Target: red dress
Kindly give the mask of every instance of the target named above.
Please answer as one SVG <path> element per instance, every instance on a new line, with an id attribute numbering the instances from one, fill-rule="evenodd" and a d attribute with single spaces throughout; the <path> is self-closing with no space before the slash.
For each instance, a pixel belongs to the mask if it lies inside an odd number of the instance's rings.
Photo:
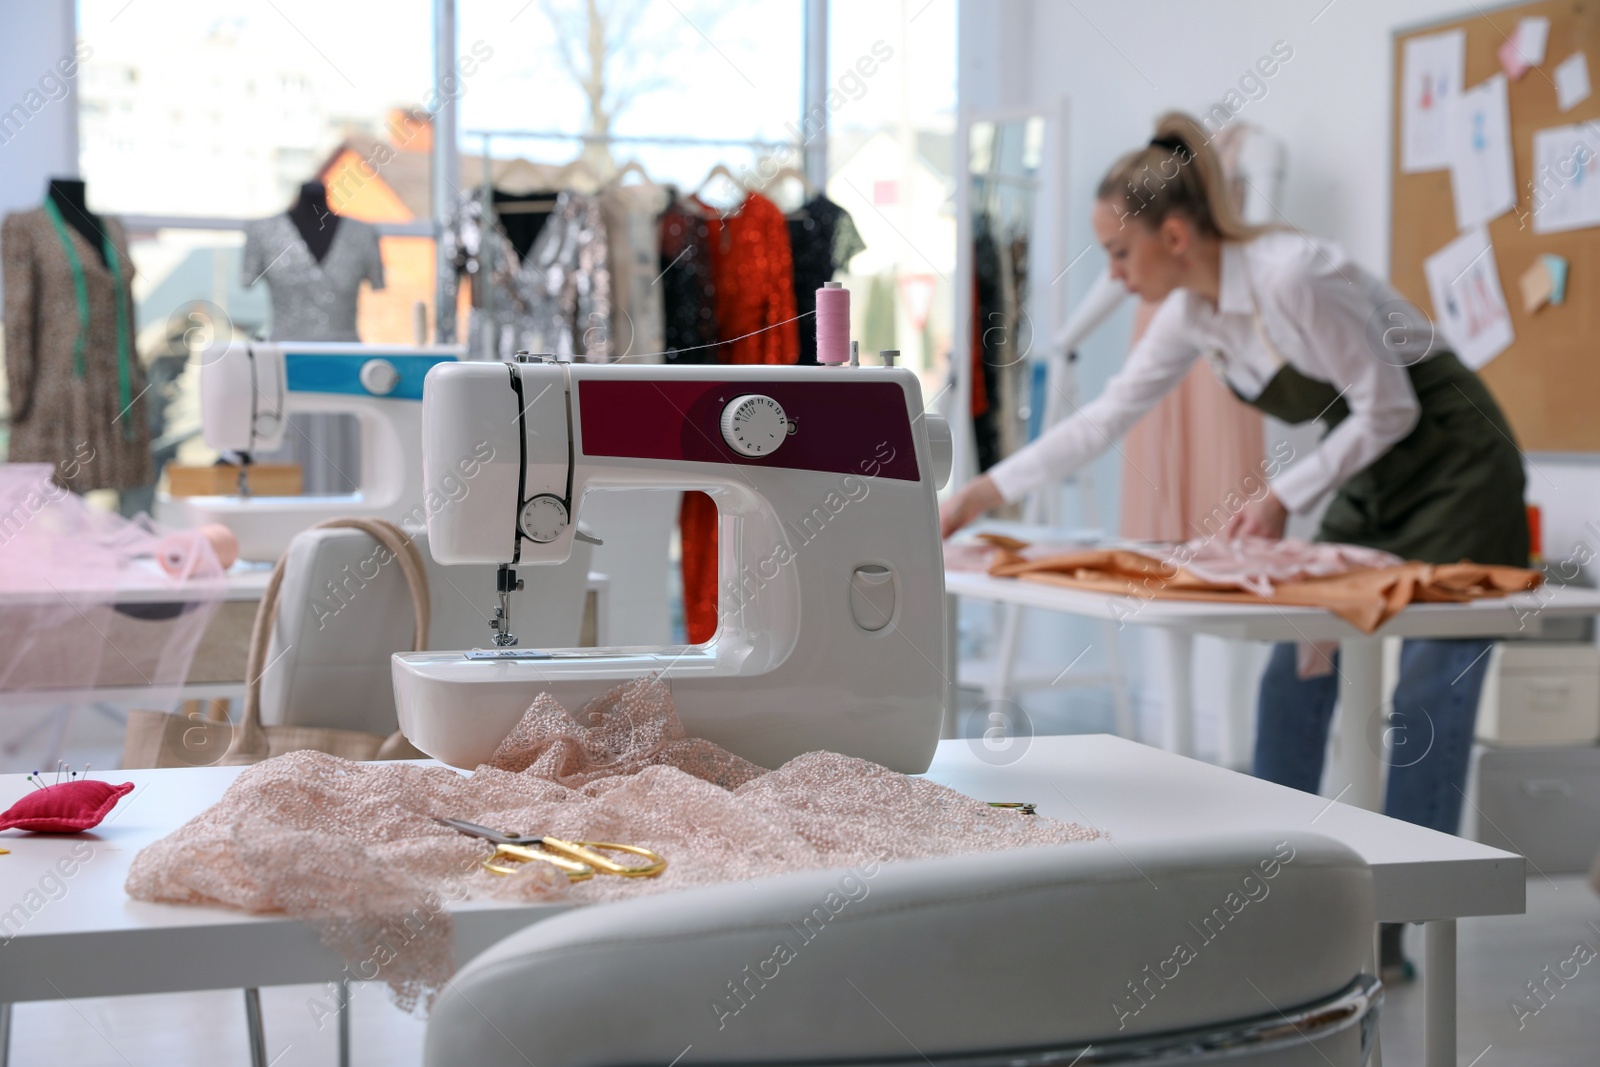
<path id="1" fill-rule="evenodd" d="M 716 294 L 718 337 L 727 340 L 714 350 L 719 364 L 796 364 L 799 356 L 799 336 L 793 288 L 793 266 L 786 219 L 773 202 L 752 191 L 735 214 L 724 216 L 698 200 L 693 201 L 708 215 L 710 263 Z M 717 628 L 717 598 L 718 514 L 714 501 L 706 493 L 686 492 L 679 512 L 685 623 L 690 644 L 710 640 Z"/>

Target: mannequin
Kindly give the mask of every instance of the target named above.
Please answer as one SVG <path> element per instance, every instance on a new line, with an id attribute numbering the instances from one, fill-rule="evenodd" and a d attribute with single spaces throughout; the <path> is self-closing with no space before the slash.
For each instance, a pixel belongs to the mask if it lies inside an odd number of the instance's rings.
<path id="1" fill-rule="evenodd" d="M 49 181 L 40 207 L 7 215 L 0 233 L 0 272 L 4 281 L 5 368 L 11 408 L 9 461 L 53 465 L 57 484 L 73 491 L 137 489 L 151 485 L 157 476 L 152 461 L 147 380 L 136 350 L 136 324 L 131 286 L 134 270 L 124 229 L 117 217 L 92 214 L 87 207 L 84 181 L 57 176 Z"/>
<path id="2" fill-rule="evenodd" d="M 329 203 L 325 184 L 319 181 L 310 181 L 302 184 L 297 199 L 287 212 L 315 260 L 320 264 L 324 262 L 332 245 L 341 217 L 333 212 Z"/>
<path id="3" fill-rule="evenodd" d="M 334 213 L 324 182 L 314 179 L 303 182 L 293 203 L 282 213 L 247 224 L 240 264 L 240 281 L 246 288 L 265 282 L 271 302 L 270 340 L 359 343 L 358 325 L 359 291 L 364 281 L 375 291 L 384 287 L 380 236 L 373 226 L 359 219 Z M 290 416 L 292 430 L 281 449 L 270 455 L 256 455 L 258 461 L 298 463 L 302 467 L 304 491 L 311 495 L 355 492 L 358 485 L 345 473 L 360 470 L 359 438 L 353 418 L 325 413 L 297 413 Z"/>
<path id="4" fill-rule="evenodd" d="M 66 223 L 82 234 L 100 258 L 103 265 L 107 265 L 105 246 L 105 232 L 102 220 L 88 209 L 86 202 L 86 183 L 80 179 L 54 177 L 49 180 L 47 198 L 54 203 Z"/>

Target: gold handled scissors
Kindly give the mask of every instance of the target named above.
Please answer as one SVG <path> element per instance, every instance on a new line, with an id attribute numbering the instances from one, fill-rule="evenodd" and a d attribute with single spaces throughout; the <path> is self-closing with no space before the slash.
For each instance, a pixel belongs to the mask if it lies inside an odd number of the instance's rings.
<path id="1" fill-rule="evenodd" d="M 537 861 L 547 863 L 562 871 L 573 881 L 589 879 L 597 873 L 633 878 L 659 876 L 667 867 L 667 860 L 651 850 L 639 846 L 595 841 L 569 841 L 546 835 L 539 836 L 500 831 L 464 820 L 436 818 L 436 822 L 494 845 L 494 851 L 483 862 L 484 868 L 499 874 L 514 874 L 521 862 Z M 603 852 L 620 852 L 645 858 L 645 864 L 622 864 L 606 856 Z"/>

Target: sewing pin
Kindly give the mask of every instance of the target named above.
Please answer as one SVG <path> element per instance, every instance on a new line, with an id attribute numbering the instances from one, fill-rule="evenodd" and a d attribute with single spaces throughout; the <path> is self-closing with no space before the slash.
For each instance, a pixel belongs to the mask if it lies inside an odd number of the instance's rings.
<path id="1" fill-rule="evenodd" d="M 83 773 L 83 779 L 88 780 L 89 771 L 92 764 L 86 764 Z"/>

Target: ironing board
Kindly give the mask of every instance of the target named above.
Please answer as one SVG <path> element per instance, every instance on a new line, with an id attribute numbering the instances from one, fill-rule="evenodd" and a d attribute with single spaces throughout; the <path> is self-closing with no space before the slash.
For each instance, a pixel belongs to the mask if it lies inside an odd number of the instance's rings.
<path id="1" fill-rule="evenodd" d="M 1109 841 L 1071 847 L 1116 849 L 1124 842 L 1191 839 L 1224 830 L 1295 828 L 1321 833 L 1353 847 L 1373 868 L 1378 920 L 1427 922 L 1428 1067 L 1455 1064 L 1454 919 L 1465 916 L 1521 913 L 1526 905 L 1523 858 L 1108 735 L 1020 738 L 997 752 L 980 739 L 942 741 L 927 777 L 982 799 L 1032 801 L 1046 815 L 1090 824 L 1111 834 Z M 114 772 L 107 777 L 137 785 L 107 821 L 90 833 L 59 838 L 0 832 L 0 899 L 0 1035 L 7 1031 L 10 1002 L 328 982 L 341 979 L 343 964 L 304 924 L 281 916 L 244 914 L 219 908 L 151 904 L 130 900 L 122 889 L 135 854 L 218 800 L 242 767 Z M 566 905 L 471 902 L 453 908 L 456 960 L 465 961 L 512 932 L 566 910 Z M 38 892 L 55 864 L 86 844 L 93 852 L 64 878 L 65 892 Z M 0 775 L 0 807 L 8 806 L 29 789 L 22 775 Z"/>
<path id="2" fill-rule="evenodd" d="M 1338 641 L 1340 649 L 1339 707 L 1331 732 L 1331 753 L 1323 792 L 1345 802 L 1372 811 L 1381 811 L 1387 723 L 1382 715 L 1382 639 L 1390 637 L 1435 638 L 1497 637 L 1535 634 L 1544 619 L 1600 615 L 1600 591 L 1556 586 L 1509 597 L 1456 604 L 1418 604 L 1407 608 L 1373 634 L 1364 634 L 1325 609 L 1264 604 L 1142 599 L 1031 581 L 952 571 L 945 574 L 950 618 L 957 618 L 958 598 L 965 597 L 1057 611 L 1121 625 L 1135 624 L 1250 641 Z M 1174 655 L 1166 748 L 1184 755 L 1193 754 L 1193 727 L 1188 658 Z M 947 724 L 946 737 L 954 735 L 953 724 Z"/>

